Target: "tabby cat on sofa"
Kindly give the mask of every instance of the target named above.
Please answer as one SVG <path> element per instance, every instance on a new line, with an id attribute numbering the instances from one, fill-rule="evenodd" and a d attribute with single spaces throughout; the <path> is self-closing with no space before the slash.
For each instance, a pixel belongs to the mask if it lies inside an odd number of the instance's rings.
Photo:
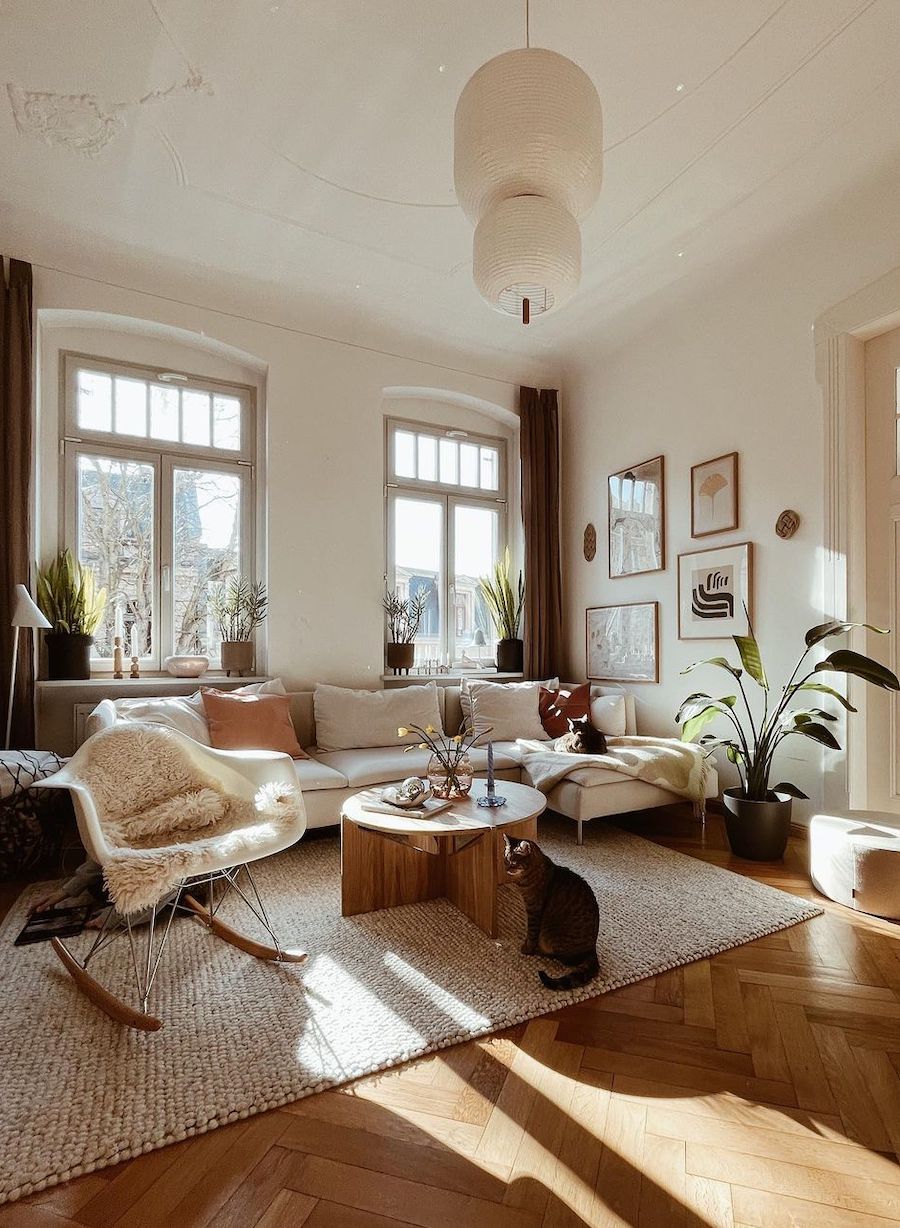
<path id="1" fill-rule="evenodd" d="M 541 969 L 538 977 L 546 987 L 559 990 L 571 989 L 585 984 L 600 973 L 596 949 L 599 930 L 599 908 L 593 890 L 583 878 L 567 867 L 555 864 L 533 840 L 516 840 L 505 834 L 504 858 L 508 874 L 521 891 L 527 915 L 527 936 L 521 948 L 523 954 L 542 954 L 572 967 L 572 972 L 553 978 Z"/>
<path id="2" fill-rule="evenodd" d="M 558 737 L 554 745 L 554 749 L 559 752 L 578 754 L 596 754 L 601 755 L 607 753 L 607 745 L 605 735 L 599 730 L 594 727 L 589 716 L 582 719 L 568 719 L 569 732 Z"/>

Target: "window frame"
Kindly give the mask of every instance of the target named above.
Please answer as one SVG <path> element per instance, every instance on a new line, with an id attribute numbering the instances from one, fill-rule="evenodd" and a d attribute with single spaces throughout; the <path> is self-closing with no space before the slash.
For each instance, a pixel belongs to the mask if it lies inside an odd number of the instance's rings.
<path id="1" fill-rule="evenodd" d="M 396 499 L 405 498 L 438 503 L 442 508 L 441 581 L 437 588 L 441 632 L 439 658 L 453 668 L 460 667 L 462 658 L 457 651 L 455 570 L 451 573 L 451 566 L 455 557 L 455 514 L 458 507 L 486 508 L 497 512 L 497 558 L 501 558 L 509 540 L 508 511 L 508 440 L 502 436 L 493 436 L 445 424 L 425 423 L 385 415 L 384 449 L 385 497 L 385 567 L 388 585 L 392 588 L 396 586 L 396 567 L 394 537 Z M 448 438 L 495 448 L 498 454 L 498 488 L 493 490 L 399 476 L 395 470 L 393 440 L 396 431 L 432 436 L 438 441 Z"/>
<path id="2" fill-rule="evenodd" d="M 62 543 L 78 555 L 78 456 L 88 455 L 152 465 L 154 470 L 154 571 L 152 614 L 154 631 L 152 652 L 140 658 L 142 671 L 162 671 L 162 661 L 175 652 L 174 602 L 175 547 L 174 540 L 174 473 L 176 469 L 207 469 L 241 477 L 241 533 L 240 566 L 242 574 L 255 576 L 257 549 L 257 432 L 256 389 L 250 385 L 204 377 L 178 370 L 186 378 L 171 382 L 169 386 L 234 397 L 241 402 L 240 448 L 234 450 L 80 427 L 77 418 L 77 371 L 88 369 L 104 375 L 138 378 L 149 383 L 160 383 L 160 375 L 169 368 L 64 350 L 60 355 L 60 376 L 63 410 L 60 416 L 61 471 L 59 521 Z M 112 658 L 91 656 L 92 672 L 112 673 Z"/>

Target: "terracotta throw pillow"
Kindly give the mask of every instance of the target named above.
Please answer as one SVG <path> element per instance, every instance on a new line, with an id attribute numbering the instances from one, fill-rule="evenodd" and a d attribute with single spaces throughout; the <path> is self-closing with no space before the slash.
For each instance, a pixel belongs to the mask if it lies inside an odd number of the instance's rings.
<path id="1" fill-rule="evenodd" d="M 201 688 L 201 696 L 209 728 L 210 743 L 214 748 L 226 750 L 265 750 L 285 753 L 294 758 L 309 758 L 298 743 L 290 714 L 290 697 L 286 695 L 268 694 L 235 694 L 210 688 Z"/>
<path id="2" fill-rule="evenodd" d="M 560 737 L 569 732 L 568 720 L 584 719 L 590 715 L 590 684 L 585 684 L 570 691 L 561 689 L 551 690 L 541 687 L 539 708 L 542 725 L 547 734 L 552 738 Z"/>

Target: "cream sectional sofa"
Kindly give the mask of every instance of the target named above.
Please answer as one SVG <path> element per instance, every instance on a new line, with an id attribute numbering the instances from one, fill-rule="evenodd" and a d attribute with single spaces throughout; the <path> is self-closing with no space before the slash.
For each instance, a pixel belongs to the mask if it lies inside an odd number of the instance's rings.
<path id="1" fill-rule="evenodd" d="M 416 749 L 405 751 L 402 745 L 323 752 L 317 749 L 313 691 L 290 692 L 291 714 L 300 745 L 308 749 L 309 758 L 294 760 L 306 806 L 309 827 L 324 827 L 339 823 L 342 801 L 367 786 L 398 781 L 411 775 L 424 775 L 430 753 Z M 673 804 L 683 799 L 659 787 L 604 770 L 602 780 L 586 788 L 566 779 L 548 793 L 548 808 L 575 820 L 580 844 L 584 821 Z M 495 774 L 499 778 L 531 783 L 521 764 L 521 757 L 515 741 L 498 741 L 494 743 Z M 104 700 L 89 715 L 84 732 L 88 736 L 125 718 L 131 700 Z M 439 708 L 445 732 L 457 731 L 463 721 L 459 686 L 437 687 Z M 591 689 L 592 696 L 624 694 L 627 735 L 638 733 L 634 695 L 619 689 L 594 685 Z M 478 776 L 486 774 L 487 749 L 475 747 L 469 752 Z M 717 772 L 711 770 L 707 790 L 708 799 L 718 796 Z"/>

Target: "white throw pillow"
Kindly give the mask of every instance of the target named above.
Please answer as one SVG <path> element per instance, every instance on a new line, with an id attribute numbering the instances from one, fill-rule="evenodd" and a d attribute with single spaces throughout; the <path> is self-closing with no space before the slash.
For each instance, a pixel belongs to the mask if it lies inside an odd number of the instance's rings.
<path id="1" fill-rule="evenodd" d="M 626 715 L 625 696 L 621 695 L 596 696 L 591 702 L 590 713 L 592 726 L 607 736 L 619 737 L 626 735 Z"/>
<path id="2" fill-rule="evenodd" d="M 478 743 L 493 741 L 512 741 L 518 738 L 549 740 L 540 718 L 539 701 L 541 687 L 554 685 L 558 689 L 558 679 L 546 682 L 496 683 L 490 681 L 463 678 L 461 686 L 460 701 L 467 730 L 479 731 Z"/>
<path id="3" fill-rule="evenodd" d="M 117 720 L 147 722 L 179 731 L 202 745 L 210 746 L 208 726 L 203 710 L 194 704 L 193 697 L 151 697 L 114 700 Z"/>
<path id="4" fill-rule="evenodd" d="M 414 732 L 400 739 L 397 732 L 399 727 L 417 725 L 424 729 L 430 726 L 441 735 L 442 727 L 437 686 L 432 683 L 376 691 L 351 689 L 323 684 L 316 685 L 314 700 L 317 748 L 323 752 L 418 743 L 420 739 Z"/>

